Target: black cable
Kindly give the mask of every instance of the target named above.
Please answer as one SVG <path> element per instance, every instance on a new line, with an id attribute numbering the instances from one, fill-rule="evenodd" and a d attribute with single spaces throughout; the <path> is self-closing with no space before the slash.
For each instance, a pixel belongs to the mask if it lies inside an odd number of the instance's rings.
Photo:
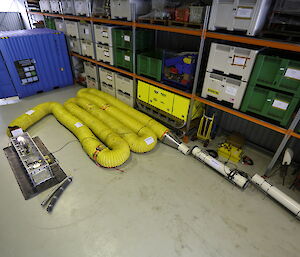
<path id="1" fill-rule="evenodd" d="M 68 142 L 61 147 L 59 149 L 52 152 L 49 153 L 52 154 L 56 153 L 60 151 L 64 148 L 69 144 L 73 142 L 79 142 L 79 140 L 75 139 L 76 140 L 72 140 Z"/>

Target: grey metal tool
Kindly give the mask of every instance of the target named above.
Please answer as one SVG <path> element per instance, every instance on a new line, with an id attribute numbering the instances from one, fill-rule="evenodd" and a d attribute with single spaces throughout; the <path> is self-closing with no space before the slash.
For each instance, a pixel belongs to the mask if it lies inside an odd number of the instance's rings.
<path id="1" fill-rule="evenodd" d="M 72 177 L 68 177 L 57 190 L 56 190 L 51 198 L 50 202 L 47 208 L 47 212 L 49 213 L 52 212 L 53 209 L 57 201 L 62 194 L 66 189 L 70 183 L 71 183 L 73 179 Z"/>

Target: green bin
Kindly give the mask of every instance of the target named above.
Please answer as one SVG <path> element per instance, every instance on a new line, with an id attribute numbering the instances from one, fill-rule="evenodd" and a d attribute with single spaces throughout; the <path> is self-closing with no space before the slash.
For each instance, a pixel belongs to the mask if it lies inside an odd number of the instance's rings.
<path id="1" fill-rule="evenodd" d="M 54 18 L 44 17 L 45 25 L 45 27 L 51 29 L 56 30 L 55 21 L 54 23 Z"/>
<path id="2" fill-rule="evenodd" d="M 137 55 L 137 74 L 140 75 L 144 75 L 155 79 L 158 81 L 162 80 L 161 79 L 162 67 L 162 50 L 158 50 L 149 52 L 142 53 Z"/>
<path id="3" fill-rule="evenodd" d="M 130 50 L 115 48 L 114 46 L 113 50 L 114 54 L 114 62 L 115 66 L 127 69 L 131 71 L 132 73 L 133 69 L 133 62 L 132 64 L 133 56 L 132 51 Z"/>
<path id="4" fill-rule="evenodd" d="M 293 113 L 298 105 L 299 101 L 299 97 L 294 96 L 289 94 L 285 94 L 277 91 L 269 90 L 269 89 L 256 86 L 254 87 L 248 87 L 242 103 L 241 111 L 246 112 L 252 112 L 271 119 L 276 121 L 280 123 L 280 125 L 285 127 L 288 125 Z"/>
<path id="5" fill-rule="evenodd" d="M 294 94 L 296 97 L 300 97 L 300 61 L 296 61 L 288 59 L 281 58 L 277 56 L 258 55 L 256 61 L 255 65 L 252 72 L 249 84 L 255 85 L 259 85 L 267 87 Z"/>
<path id="6" fill-rule="evenodd" d="M 133 45 L 132 44 L 132 30 L 130 29 L 117 29 L 117 28 L 111 31 L 113 31 L 113 46 L 117 48 L 132 50 Z M 148 49 L 153 47 L 154 39 L 154 33 L 153 31 L 145 30 L 136 30 L 136 50 L 141 50 Z"/>

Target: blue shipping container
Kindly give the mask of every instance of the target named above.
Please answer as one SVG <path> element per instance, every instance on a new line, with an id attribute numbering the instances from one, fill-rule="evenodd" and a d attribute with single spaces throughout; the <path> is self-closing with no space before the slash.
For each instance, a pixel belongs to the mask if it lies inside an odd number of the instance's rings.
<path id="1" fill-rule="evenodd" d="M 64 34 L 61 32 L 49 29 L 35 29 L 31 30 L 24 30 L 0 32 L 0 98 L 3 98 L 17 95 L 21 98 L 43 92 L 73 84 L 73 79 L 66 42 Z"/>

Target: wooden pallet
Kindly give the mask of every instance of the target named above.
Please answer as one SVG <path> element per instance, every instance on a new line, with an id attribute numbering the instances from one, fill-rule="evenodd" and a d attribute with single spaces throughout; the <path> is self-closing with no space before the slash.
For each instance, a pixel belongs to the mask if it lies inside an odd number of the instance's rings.
<path id="1" fill-rule="evenodd" d="M 140 23 L 144 23 L 158 25 L 162 25 L 167 26 L 168 24 L 168 20 L 159 19 L 149 18 L 138 18 L 138 22 Z"/>
<path id="2" fill-rule="evenodd" d="M 199 29 L 201 28 L 201 24 L 196 23 L 184 22 L 172 20 L 169 20 L 168 23 L 169 26 L 178 26 L 192 28 L 196 29 L 195 28 Z"/>

